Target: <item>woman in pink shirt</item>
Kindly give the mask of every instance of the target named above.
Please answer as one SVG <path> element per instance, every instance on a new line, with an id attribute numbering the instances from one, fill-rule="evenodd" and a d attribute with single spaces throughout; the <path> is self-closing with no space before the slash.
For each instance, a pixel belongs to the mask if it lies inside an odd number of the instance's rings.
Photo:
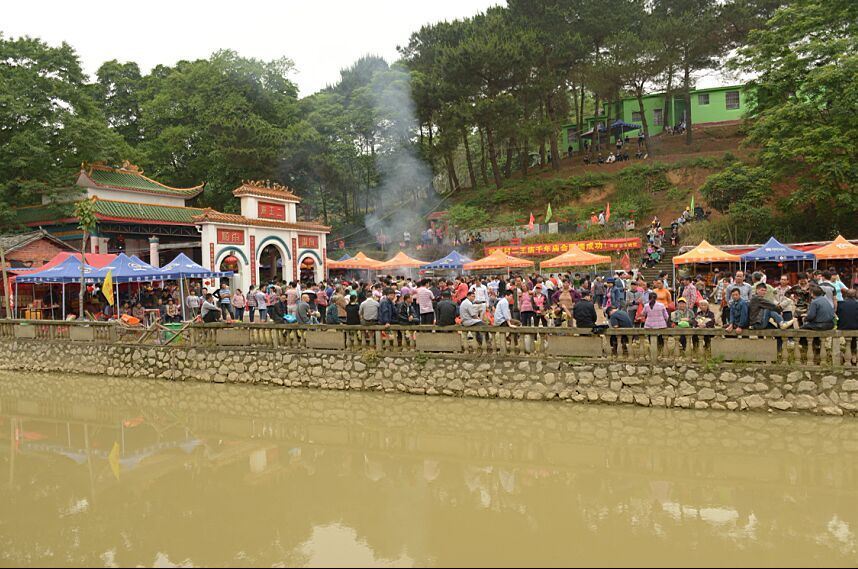
<path id="1" fill-rule="evenodd" d="M 521 321 L 523 326 L 531 326 L 534 324 L 535 316 L 535 310 L 533 302 L 533 297 L 528 284 L 522 284 L 523 290 L 519 297 L 519 308 L 521 316 Z"/>
<path id="2" fill-rule="evenodd" d="M 643 315 L 645 319 L 644 328 L 651 329 L 664 329 L 668 327 L 669 316 L 665 306 L 661 303 L 657 301 L 657 296 L 655 292 L 649 292 L 649 302 L 644 306 Z"/>

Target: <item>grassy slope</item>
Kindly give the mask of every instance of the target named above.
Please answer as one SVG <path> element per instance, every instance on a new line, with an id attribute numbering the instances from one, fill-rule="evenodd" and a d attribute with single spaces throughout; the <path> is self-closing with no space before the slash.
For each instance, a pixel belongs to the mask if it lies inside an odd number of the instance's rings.
<path id="1" fill-rule="evenodd" d="M 450 207 L 461 204 L 484 208 L 497 223 L 525 223 L 532 210 L 538 221 L 544 213 L 550 200 L 555 217 L 565 221 L 579 221 L 593 210 L 602 209 L 610 201 L 613 213 L 620 209 L 630 190 L 628 185 L 618 190 L 619 179 L 623 171 L 648 165 L 663 165 L 663 175 L 667 183 L 661 182 L 655 191 L 648 192 L 651 202 L 651 210 L 646 216 L 657 215 L 663 220 L 675 219 L 689 203 L 693 192 L 696 203 L 708 210 L 698 191 L 707 177 L 718 170 L 726 152 L 741 159 L 750 159 L 751 149 L 741 147 L 742 137 L 739 125 L 720 125 L 695 129 L 695 142 L 690 146 L 685 145 L 683 136 L 658 135 L 651 142 L 654 155 L 647 161 L 635 160 L 614 164 L 584 165 L 580 157 L 562 160 L 559 172 L 548 167 L 531 170 L 525 179 L 517 171 L 500 191 L 491 186 L 478 186 L 476 190 L 462 189 L 452 196 L 446 205 Z M 631 151 L 633 155 L 635 145 L 633 141 Z"/>

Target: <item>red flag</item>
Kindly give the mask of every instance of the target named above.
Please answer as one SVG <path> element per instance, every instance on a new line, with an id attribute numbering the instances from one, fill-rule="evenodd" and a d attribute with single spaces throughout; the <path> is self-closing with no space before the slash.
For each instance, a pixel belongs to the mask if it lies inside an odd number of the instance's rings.
<path id="1" fill-rule="evenodd" d="M 528 227 L 530 231 L 533 231 L 534 229 L 534 225 L 535 219 L 533 214 L 532 211 L 530 215 Z"/>
<path id="2" fill-rule="evenodd" d="M 630 258 L 628 253 L 625 253 L 622 257 L 620 261 L 621 266 L 624 271 L 629 272 L 631 271 L 631 267 Z"/>
<path id="3" fill-rule="evenodd" d="M 608 202 L 606 207 L 605 214 L 605 218 L 606 224 L 609 220 L 610 218 L 610 203 Z"/>

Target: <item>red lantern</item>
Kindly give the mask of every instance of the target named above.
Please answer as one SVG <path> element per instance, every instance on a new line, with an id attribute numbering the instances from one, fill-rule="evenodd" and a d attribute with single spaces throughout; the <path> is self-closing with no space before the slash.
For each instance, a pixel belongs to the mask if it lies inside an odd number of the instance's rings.
<path id="1" fill-rule="evenodd" d="M 233 255 L 230 255 L 223 259 L 221 266 L 222 270 L 231 271 L 238 271 L 239 265 L 239 261 L 237 257 Z"/>

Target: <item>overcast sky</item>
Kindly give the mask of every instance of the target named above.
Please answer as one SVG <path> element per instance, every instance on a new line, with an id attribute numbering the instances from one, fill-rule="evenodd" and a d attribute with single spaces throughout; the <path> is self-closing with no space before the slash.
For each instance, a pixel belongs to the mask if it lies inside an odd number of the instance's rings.
<path id="1" fill-rule="evenodd" d="M 490 6 L 506 3 L 500 0 L 273 0 L 266 2 L 255 0 L 226 1 L 222 0 L 146 0 L 135 2 L 88 0 L 81 2 L 33 0 L 3 1 L 0 29 L 7 38 L 27 35 L 38 37 L 52 45 L 66 41 L 76 49 L 86 71 L 92 75 L 103 62 L 112 59 L 138 62 L 144 74 L 157 64 L 173 65 L 177 60 L 205 58 L 217 49 L 230 48 L 245 56 L 268 60 L 286 56 L 296 63 L 295 80 L 303 97 L 339 80 L 339 70 L 366 54 L 380 55 L 390 62 L 397 58 L 396 46 L 406 44 L 411 33 L 424 24 L 472 15 Z"/>

